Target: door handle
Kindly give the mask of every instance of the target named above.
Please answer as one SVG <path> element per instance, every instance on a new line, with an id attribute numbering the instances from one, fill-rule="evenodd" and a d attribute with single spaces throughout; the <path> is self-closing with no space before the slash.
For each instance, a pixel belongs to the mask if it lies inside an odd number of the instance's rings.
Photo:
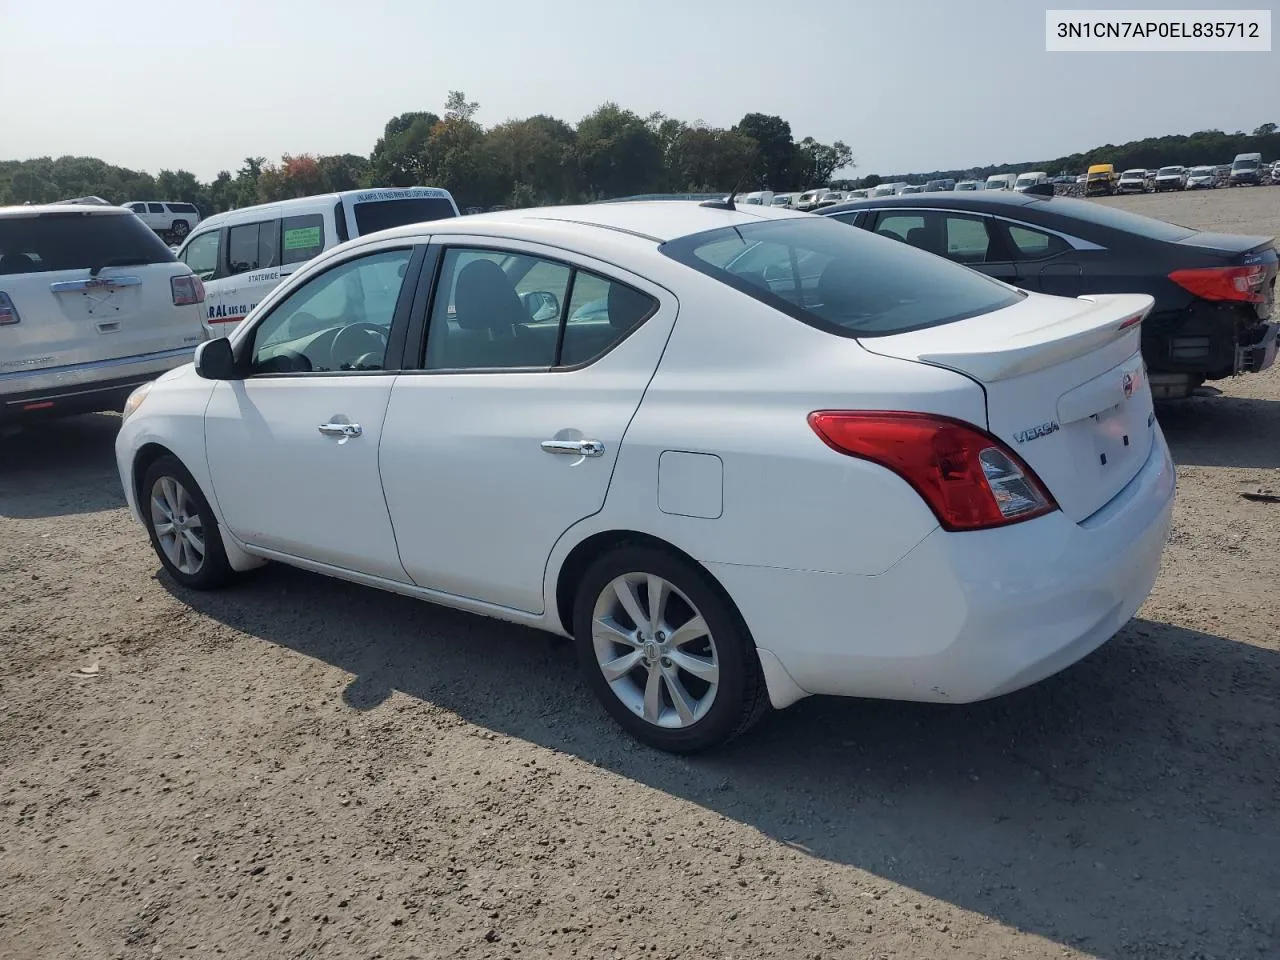
<path id="1" fill-rule="evenodd" d="M 603 455 L 606 449 L 602 442 L 595 440 L 581 440 L 577 441 L 561 440 L 546 440 L 541 442 L 541 448 L 546 452 L 554 454 L 569 455 L 595 458 Z"/>
<path id="2" fill-rule="evenodd" d="M 359 424 L 347 423 L 335 423 L 332 422 L 319 425 L 318 429 L 320 433 L 329 436 L 336 436 L 341 437 L 345 439 L 362 436 L 362 428 Z"/>

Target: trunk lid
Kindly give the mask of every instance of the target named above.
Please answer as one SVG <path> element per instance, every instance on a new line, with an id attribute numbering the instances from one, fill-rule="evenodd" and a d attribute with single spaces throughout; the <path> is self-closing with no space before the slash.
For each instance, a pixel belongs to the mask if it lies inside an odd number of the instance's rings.
<path id="1" fill-rule="evenodd" d="M 1179 245 L 1227 255 L 1235 255 L 1256 252 L 1260 253 L 1273 246 L 1273 238 L 1269 237 L 1205 232 L 1197 232 L 1175 242 Z"/>
<path id="2" fill-rule="evenodd" d="M 981 383 L 986 394 L 989 431 L 1004 442 L 1033 469 L 1069 518 L 1079 523 L 1104 506 L 1141 470 L 1154 442 L 1155 416 L 1139 347 L 1140 325 L 1154 303 L 1150 296 L 1124 294 L 1072 299 L 1033 295 L 1003 310 L 937 327 L 859 341 L 871 352 L 953 369 Z"/>

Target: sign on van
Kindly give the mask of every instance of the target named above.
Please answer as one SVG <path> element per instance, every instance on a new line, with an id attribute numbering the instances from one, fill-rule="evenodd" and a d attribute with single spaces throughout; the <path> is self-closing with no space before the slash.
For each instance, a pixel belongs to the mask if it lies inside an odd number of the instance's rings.
<path id="1" fill-rule="evenodd" d="M 284 231 L 284 250 L 289 251 L 317 247 L 321 246 L 321 227 L 316 227 L 289 229 Z"/>
<path id="2" fill-rule="evenodd" d="M 357 194 L 353 201 L 357 203 L 372 201 L 421 198 L 426 197 L 449 197 L 448 192 L 438 188 L 420 187 L 400 190 L 389 190 L 385 189 Z"/>

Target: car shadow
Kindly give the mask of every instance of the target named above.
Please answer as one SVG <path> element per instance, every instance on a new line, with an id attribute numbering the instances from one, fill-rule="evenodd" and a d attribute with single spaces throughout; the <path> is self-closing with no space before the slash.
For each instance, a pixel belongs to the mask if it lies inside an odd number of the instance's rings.
<path id="1" fill-rule="evenodd" d="M 546 635 L 279 566 L 269 566 L 225 593 L 192 594 L 159 577 L 183 602 L 245 633 L 330 664 L 353 676 L 342 697 L 351 710 L 374 711 L 395 691 L 447 709 L 482 727 L 565 753 L 741 822 L 809 856 L 862 869 L 962 908 L 1105 959 L 1277 954 L 1280 938 L 1275 892 L 1280 889 L 1279 654 L 1211 635 L 1138 618 L 1085 662 L 1028 690 L 980 704 L 949 706 L 812 698 L 778 714 L 726 749 L 688 759 L 641 748 L 604 715 L 579 679 L 572 647 Z"/>
<path id="2" fill-rule="evenodd" d="M 126 505 L 115 463 L 114 444 L 120 425 L 119 416 L 111 414 L 89 414 L 80 416 L 32 422 L 13 435 L 0 435 L 0 516 L 19 519 L 29 519 L 97 512 L 117 508 Z"/>
<path id="3" fill-rule="evenodd" d="M 1157 405 L 1157 416 L 1178 465 L 1276 469 L 1280 465 L 1280 401 L 1222 395 L 1191 398 Z"/>

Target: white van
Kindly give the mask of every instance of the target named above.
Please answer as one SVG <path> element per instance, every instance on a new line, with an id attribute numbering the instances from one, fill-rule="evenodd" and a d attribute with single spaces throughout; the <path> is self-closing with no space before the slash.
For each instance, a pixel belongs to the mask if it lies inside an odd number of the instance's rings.
<path id="1" fill-rule="evenodd" d="M 1013 190 L 1017 179 L 1014 174 L 998 174 L 989 176 L 986 180 L 985 185 L 985 190 Z"/>
<path id="2" fill-rule="evenodd" d="M 375 188 L 314 196 L 243 208 L 211 216 L 199 224 L 176 253 L 205 284 L 206 328 L 215 336 L 225 336 L 266 294 L 306 261 L 346 240 L 397 226 L 459 216 L 457 205 L 448 191 L 435 187 Z"/>
<path id="3" fill-rule="evenodd" d="M 1032 187 L 1048 183 L 1048 176 L 1046 172 L 1040 171 L 1032 171 L 1018 175 L 1015 180 L 1014 189 L 1019 192 L 1023 192 Z"/>

